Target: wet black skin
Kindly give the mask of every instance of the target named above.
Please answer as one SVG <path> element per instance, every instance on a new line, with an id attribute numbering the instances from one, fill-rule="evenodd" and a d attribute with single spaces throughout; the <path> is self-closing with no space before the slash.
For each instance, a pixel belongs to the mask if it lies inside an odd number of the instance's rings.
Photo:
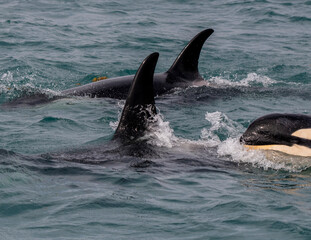
<path id="1" fill-rule="evenodd" d="M 159 53 L 153 53 L 148 56 L 142 63 L 135 76 L 129 91 L 122 113 L 118 126 L 114 135 L 113 139 L 121 140 L 123 142 L 132 142 L 138 138 L 144 135 L 147 128 L 148 122 L 157 114 L 155 104 L 154 95 L 153 80 L 154 70 L 158 59 Z"/>
<path id="2" fill-rule="evenodd" d="M 96 97 L 101 98 L 105 97 L 109 98 L 120 99 L 126 99 L 127 96 L 134 77 L 134 75 L 128 75 L 130 76 L 125 76 L 108 79 L 102 80 L 94 83 L 90 83 L 85 85 L 62 91 L 61 96 L 87 96 L 92 98 Z M 155 74 L 154 78 L 157 80 L 154 83 L 154 89 L 155 89 L 154 93 L 157 97 L 157 95 L 161 95 L 166 92 L 176 87 L 176 84 L 170 84 L 166 82 L 168 73 L 162 73 L 160 74 Z"/>
<path id="3" fill-rule="evenodd" d="M 294 114 L 271 114 L 259 118 L 252 122 L 240 139 L 240 142 L 245 145 L 282 145 L 291 146 L 295 144 L 302 145 L 302 146 L 311 147 L 311 140 L 306 139 L 294 136 L 292 136 L 293 133 L 301 129 L 306 129 L 311 128 L 311 116 L 306 115 Z"/>

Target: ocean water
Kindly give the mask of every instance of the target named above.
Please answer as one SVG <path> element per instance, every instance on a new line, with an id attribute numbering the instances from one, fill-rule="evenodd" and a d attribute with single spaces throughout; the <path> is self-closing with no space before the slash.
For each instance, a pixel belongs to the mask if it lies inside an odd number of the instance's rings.
<path id="1" fill-rule="evenodd" d="M 161 115 L 145 137 L 148 143 L 147 149 L 134 156 L 127 154 L 130 149 L 110 143 L 125 101 L 110 99 L 70 98 L 32 107 L 0 108 L 0 239 L 311 239 L 311 159 L 294 157 L 273 152 L 246 151 L 239 143 L 239 138 L 253 119 L 274 112 L 311 114 L 311 1 L 307 0 L 193 1 L 189 0 L 155 1 L 38 0 L 34 1 L 1 0 L 0 8 L 0 105 L 24 94 L 41 93 L 57 94 L 61 90 L 91 82 L 94 77 L 112 77 L 134 74 L 144 58 L 157 50 L 161 55 L 155 72 L 165 72 L 182 49 L 193 36 L 207 28 L 213 28 L 215 32 L 204 45 L 201 54 L 199 68 L 204 80 L 202 86 L 177 89 L 168 94 L 156 98 L 156 105 Z"/>

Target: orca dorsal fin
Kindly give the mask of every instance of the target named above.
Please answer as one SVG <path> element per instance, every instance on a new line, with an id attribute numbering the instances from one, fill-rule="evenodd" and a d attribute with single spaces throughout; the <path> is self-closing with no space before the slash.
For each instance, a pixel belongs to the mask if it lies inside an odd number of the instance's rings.
<path id="1" fill-rule="evenodd" d="M 176 59 L 173 64 L 167 72 L 168 76 L 167 82 L 174 83 L 178 79 L 182 78 L 182 79 L 187 81 L 191 81 L 199 79 L 203 79 L 199 73 L 198 68 L 198 64 L 201 50 L 204 44 L 207 39 L 214 31 L 213 29 L 206 29 L 195 36 L 184 48 L 181 52 Z"/>
<path id="2" fill-rule="evenodd" d="M 160 54 L 156 52 L 151 54 L 143 61 L 138 70 L 134 78 L 127 97 L 125 105 L 123 109 L 119 124 L 116 131 L 114 135 L 114 139 L 119 138 L 127 140 L 133 140 L 143 135 L 144 131 L 146 130 L 147 126 L 148 119 L 152 118 L 156 114 L 156 110 L 154 96 L 153 82 L 153 78 L 154 72 L 159 55 Z"/>

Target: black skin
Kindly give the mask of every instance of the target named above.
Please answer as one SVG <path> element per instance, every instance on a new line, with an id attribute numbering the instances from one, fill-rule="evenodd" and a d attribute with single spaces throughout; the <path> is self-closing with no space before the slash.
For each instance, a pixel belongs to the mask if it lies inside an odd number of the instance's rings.
<path id="1" fill-rule="evenodd" d="M 302 146 L 311 147 L 311 140 L 300 138 L 291 135 L 298 130 L 303 129 L 311 128 L 311 116 L 298 114 L 271 114 L 259 118 L 252 122 L 240 139 L 240 142 L 245 145 L 284 145 L 291 146 L 295 144 L 302 145 Z"/>
<path id="2" fill-rule="evenodd" d="M 142 63 L 135 76 L 129 91 L 122 113 L 119 124 L 114 135 L 114 140 L 117 139 L 123 142 L 131 142 L 144 135 L 144 133 L 148 126 L 148 122 L 157 114 L 156 110 L 154 96 L 153 80 L 154 70 L 158 59 L 159 53 L 153 53 L 148 56 Z"/>
<path id="3" fill-rule="evenodd" d="M 134 75 L 125 76 L 108 79 L 102 80 L 94 83 L 90 83 L 85 85 L 62 91 L 61 96 L 87 96 L 93 98 L 95 97 L 100 98 L 105 98 L 103 97 L 118 99 L 126 99 L 127 96 L 134 77 Z M 166 92 L 176 87 L 176 84 L 167 84 L 166 81 L 167 74 L 165 72 L 160 74 L 155 74 L 154 78 L 157 80 L 154 83 L 155 91 L 155 95 L 161 95 Z"/>

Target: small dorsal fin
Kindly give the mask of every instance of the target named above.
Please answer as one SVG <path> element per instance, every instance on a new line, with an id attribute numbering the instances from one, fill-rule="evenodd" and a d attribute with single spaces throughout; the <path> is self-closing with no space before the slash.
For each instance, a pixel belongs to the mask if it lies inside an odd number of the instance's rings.
<path id="1" fill-rule="evenodd" d="M 172 83 L 181 78 L 187 81 L 191 81 L 199 79 L 203 79 L 199 73 L 198 68 L 198 64 L 201 50 L 203 45 L 207 39 L 214 31 L 213 29 L 206 29 L 195 36 L 187 45 L 181 52 L 174 62 L 170 69 L 167 71 L 168 75 L 168 82 Z"/>
<path id="2" fill-rule="evenodd" d="M 155 103 L 154 99 L 153 78 L 154 72 L 159 55 L 158 53 L 152 53 L 143 61 L 138 70 L 133 80 L 120 120 L 119 124 L 115 133 L 114 138 L 120 138 L 132 140 L 142 136 L 147 127 L 147 122 L 149 118 L 153 117 L 156 113 Z"/>

